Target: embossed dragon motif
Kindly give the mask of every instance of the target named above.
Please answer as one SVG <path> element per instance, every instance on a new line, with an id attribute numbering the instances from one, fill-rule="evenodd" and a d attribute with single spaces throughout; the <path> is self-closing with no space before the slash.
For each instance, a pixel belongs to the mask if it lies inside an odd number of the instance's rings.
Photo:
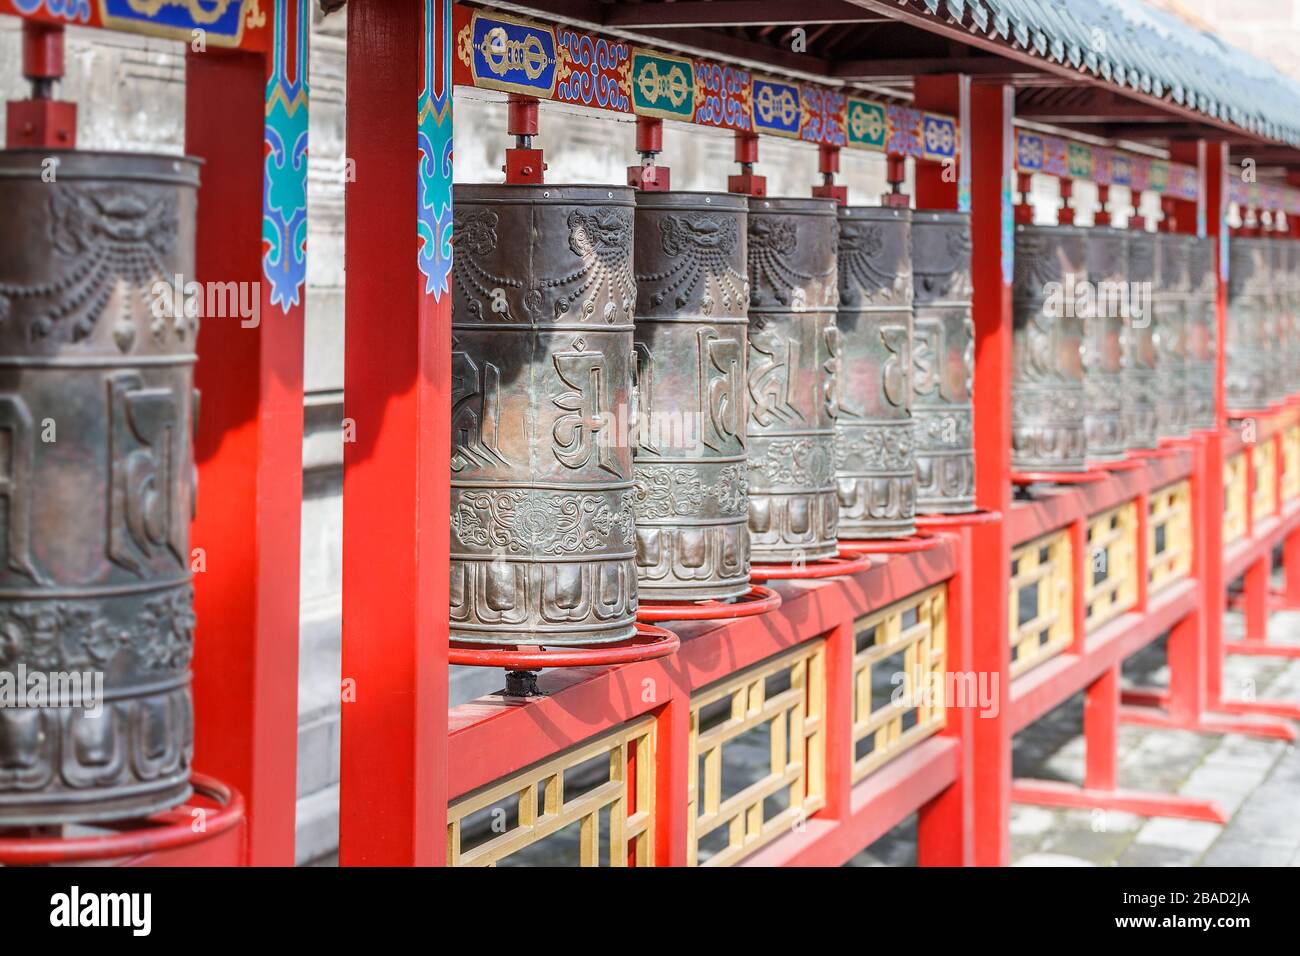
<path id="1" fill-rule="evenodd" d="M 166 192 L 152 197 L 147 191 L 122 185 L 84 188 L 60 184 L 51 186 L 49 198 L 51 241 L 61 257 L 54 280 L 39 286 L 0 285 L 0 319 L 14 312 L 13 302 L 31 301 L 29 333 L 33 341 L 59 336 L 64 341 L 79 342 L 89 337 L 119 287 L 125 287 L 113 336 L 121 352 L 130 352 L 137 333 L 133 317 L 133 299 L 147 306 L 155 301 L 153 287 L 158 281 L 171 280 L 165 260 L 175 245 L 178 227 L 176 194 Z M 172 329 L 180 339 L 197 330 L 197 319 L 183 314 L 170 316 Z M 167 315 L 155 314 L 152 330 L 160 339 L 167 330 Z"/>
<path id="2" fill-rule="evenodd" d="M 896 291 L 905 299 L 910 288 L 910 276 L 897 270 L 897 263 L 886 263 L 887 253 L 884 231 L 879 224 L 842 222 L 839 230 L 838 263 L 841 301 L 847 305 L 856 305 L 862 297 L 892 299 Z"/>
<path id="3" fill-rule="evenodd" d="M 452 226 L 455 251 L 453 258 L 453 272 L 455 280 L 465 300 L 468 312 L 477 320 L 485 319 L 485 304 L 489 312 L 499 315 L 507 322 L 512 319 L 505 293 L 506 289 L 520 289 L 523 285 L 521 280 L 488 271 L 480 262 L 481 258 L 491 254 L 497 249 L 499 217 L 494 210 L 472 210 L 454 213 Z M 534 293 L 524 296 L 524 307 L 535 312 L 541 295 Z"/>
<path id="4" fill-rule="evenodd" d="M 666 216 L 659 222 L 663 252 L 677 260 L 668 270 L 636 276 L 637 283 L 658 285 L 649 297 L 650 305 L 658 307 L 672 294 L 676 307 L 683 308 L 691 301 L 697 287 L 702 286 L 700 306 L 705 315 L 712 315 L 719 299 L 724 312 L 743 306 L 749 298 L 748 277 L 732 267 L 731 258 L 739 241 L 738 225 L 734 218 L 719 219 L 705 216 Z"/>
<path id="5" fill-rule="evenodd" d="M 927 226 L 913 230 L 913 270 L 922 292 L 928 297 L 939 297 L 951 294 L 964 296 L 969 294 L 969 259 L 972 247 L 968 224 L 962 223 L 939 227 Z"/>
<path id="6" fill-rule="evenodd" d="M 584 319 L 594 314 L 597 300 L 603 288 L 607 298 L 601 317 L 607 323 L 613 324 L 621 314 L 625 320 L 630 320 L 634 308 L 636 295 L 636 280 L 630 267 L 633 230 L 631 210 L 623 209 L 605 209 L 590 213 L 573 209 L 567 220 L 570 232 L 568 244 L 571 251 L 581 259 L 581 267 L 568 275 L 543 281 L 542 288 L 571 288 L 556 300 L 555 311 L 557 318 L 568 314 L 582 296 L 587 296 L 576 309 Z"/>
<path id="7" fill-rule="evenodd" d="M 748 240 L 747 257 L 750 280 L 750 307 L 761 306 L 767 298 L 797 311 L 816 304 L 807 301 L 810 283 L 830 277 L 833 269 L 819 275 L 802 272 L 790 264 L 798 245 L 798 237 L 794 222 L 788 219 L 751 217 L 748 226 Z"/>

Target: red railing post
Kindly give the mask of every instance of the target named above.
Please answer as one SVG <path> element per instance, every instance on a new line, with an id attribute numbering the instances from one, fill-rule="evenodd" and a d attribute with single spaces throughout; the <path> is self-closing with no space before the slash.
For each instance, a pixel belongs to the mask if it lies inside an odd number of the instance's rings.
<path id="1" fill-rule="evenodd" d="M 344 865 L 439 865 L 446 859 L 451 303 L 449 282 L 451 189 L 451 0 L 390 0 L 356 5 L 348 13 L 347 145 L 357 173 L 346 194 L 347 281 L 345 355 L 345 417 L 354 438 L 344 445 L 343 609 L 340 860 Z"/>

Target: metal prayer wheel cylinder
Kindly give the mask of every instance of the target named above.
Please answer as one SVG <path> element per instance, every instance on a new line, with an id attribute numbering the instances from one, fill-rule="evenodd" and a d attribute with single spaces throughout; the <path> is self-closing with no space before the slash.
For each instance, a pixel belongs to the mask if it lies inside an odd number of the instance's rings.
<path id="1" fill-rule="evenodd" d="M 753 560 L 776 563 L 821 560 L 837 554 L 838 511 L 835 481 L 835 418 L 839 393 L 836 377 L 841 364 L 840 335 L 836 322 L 837 283 L 836 262 L 837 238 L 836 205 L 832 199 L 751 198 L 749 204 L 747 263 L 750 286 L 749 359 L 748 363 L 749 523 Z"/>
<path id="2" fill-rule="evenodd" d="M 1300 241 L 1293 238 L 1285 240 L 1287 271 L 1284 286 L 1291 332 L 1287 342 L 1288 363 L 1287 390 L 1293 394 L 1300 391 Z"/>
<path id="3" fill-rule="evenodd" d="M 1267 264 L 1261 239 L 1232 237 L 1229 241 L 1228 316 L 1226 334 L 1225 381 L 1226 399 L 1229 410 L 1244 411 L 1260 409 L 1267 405 L 1264 369 L 1261 362 L 1263 348 L 1260 283 L 1266 282 Z"/>
<path id="4" fill-rule="evenodd" d="M 1189 271 L 1192 237 L 1175 233 L 1159 233 L 1156 239 L 1156 274 L 1153 293 L 1154 341 L 1157 352 L 1156 382 L 1157 434 L 1159 438 L 1172 438 L 1187 435 L 1190 408 L 1187 356 L 1187 316 L 1191 303 Z"/>
<path id="5" fill-rule="evenodd" d="M 450 638 L 457 642 L 583 646 L 632 638 L 638 601 L 631 432 L 635 414 L 633 390 L 633 313 L 637 295 L 633 269 L 633 191 L 628 187 L 574 186 L 456 185 L 454 192 L 454 279 L 453 283 Z"/>
<path id="6" fill-rule="evenodd" d="M 1213 429 L 1217 422 L 1215 387 L 1217 342 L 1216 333 L 1216 305 L 1215 238 L 1207 237 L 1191 237 L 1189 244 L 1189 297 L 1186 315 L 1185 337 L 1188 387 L 1188 428 L 1193 429 Z"/>
<path id="7" fill-rule="evenodd" d="M 60 153 L 56 179 L 47 182 L 44 151 L 0 151 L 0 349 L 0 490 L 5 506 L 4 562 L 0 565 L 0 677 L 22 700 L 0 698 L 0 828 L 137 818 L 177 805 L 188 797 L 193 735 L 190 677 L 194 623 L 189 534 L 195 491 L 192 438 L 195 407 L 193 380 L 199 305 L 184 287 L 194 281 L 197 162 L 181 157 L 76 151 Z"/>
<path id="8" fill-rule="evenodd" d="M 1158 356 L 1156 330 L 1158 318 L 1148 296 L 1146 308 L 1125 320 L 1123 341 L 1124 363 L 1123 377 L 1124 425 L 1128 448 L 1149 449 L 1158 447 L 1159 431 L 1157 405 L 1159 390 L 1157 375 Z M 1130 233 L 1128 244 L 1128 280 L 1133 288 L 1155 289 L 1156 273 L 1156 234 L 1136 230 Z"/>
<path id="9" fill-rule="evenodd" d="M 911 399 L 912 280 L 910 238 L 911 210 L 894 207 L 840 207 L 838 211 L 839 351 L 836 403 L 835 454 L 840 536 L 852 539 L 908 536 L 914 532 L 916 474 Z"/>
<path id="10" fill-rule="evenodd" d="M 1086 316 L 1083 349 L 1086 449 L 1087 459 L 1102 461 L 1124 458 L 1127 448 L 1123 423 L 1122 344 L 1125 315 L 1129 312 L 1132 299 L 1127 279 L 1127 232 L 1118 228 L 1096 227 L 1087 231 L 1086 268 L 1093 288 L 1093 307 Z"/>
<path id="11" fill-rule="evenodd" d="M 969 213 L 919 210 L 912 213 L 911 241 L 913 286 L 912 401 L 917 479 L 916 508 L 919 513 L 966 513 L 974 510 L 973 387 L 974 361 L 974 327 L 972 317 L 971 237 Z"/>
<path id="12" fill-rule="evenodd" d="M 1016 226 L 1013 302 L 1012 465 L 1018 471 L 1078 471 L 1086 469 L 1086 454 L 1082 344 L 1087 305 L 1077 292 L 1088 277 L 1086 259 L 1086 230 L 1078 226 Z"/>
<path id="13" fill-rule="evenodd" d="M 1268 283 L 1264 291 L 1265 301 L 1265 344 L 1262 352 L 1266 365 L 1266 396 L 1270 402 L 1279 402 L 1287 397 L 1291 383 L 1287 352 L 1292 335 L 1287 305 L 1286 283 L 1288 262 L 1285 241 L 1275 235 L 1263 240 L 1267 250 L 1269 266 Z"/>
<path id="14" fill-rule="evenodd" d="M 634 258 L 637 298 L 634 340 L 637 365 L 638 437 L 635 461 L 637 574 L 640 598 L 667 600 L 722 599 L 746 594 L 749 586 L 749 550 L 746 439 L 747 405 L 745 375 L 749 295 L 746 260 L 748 199 L 744 195 L 673 192 L 638 192 L 636 199 Z"/>

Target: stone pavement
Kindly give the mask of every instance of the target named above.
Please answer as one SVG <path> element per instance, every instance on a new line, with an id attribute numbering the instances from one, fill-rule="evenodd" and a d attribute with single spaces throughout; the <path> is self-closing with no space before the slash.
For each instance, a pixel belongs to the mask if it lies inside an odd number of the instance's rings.
<path id="1" fill-rule="evenodd" d="M 1119 751 L 1120 787 L 1171 792 L 1217 800 L 1232 817 L 1227 825 L 1161 818 L 1150 819 L 1103 810 L 1060 810 L 1013 804 L 1011 819 L 1013 864 L 1021 866 L 1194 866 L 1271 865 L 1300 866 L 1300 748 L 1278 741 L 1239 735 L 1206 735 L 1138 727 L 1121 724 Z M 1081 735 L 1083 700 L 1081 693 L 1017 735 L 1013 750 L 1014 774 L 1079 783 L 1084 768 L 1084 741 Z M 1229 655 L 1224 667 L 1224 686 L 1227 696 L 1300 700 L 1300 660 Z M 856 866 L 915 864 L 915 818 L 892 830 L 848 864 Z M 1163 641 L 1158 641 L 1124 664 L 1125 685 L 1151 686 L 1168 682 Z M 1300 611 L 1271 614 L 1268 640 L 1300 645 Z M 1242 616 L 1230 611 L 1225 622 L 1225 637 L 1241 636 Z"/>

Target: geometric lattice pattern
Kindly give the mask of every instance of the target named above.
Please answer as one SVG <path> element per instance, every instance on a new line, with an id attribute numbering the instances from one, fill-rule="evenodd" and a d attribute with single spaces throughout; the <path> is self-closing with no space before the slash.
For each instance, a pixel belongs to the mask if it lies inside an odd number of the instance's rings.
<path id="1" fill-rule="evenodd" d="M 689 865 L 729 866 L 797 826 L 825 803 L 825 666 L 824 641 L 819 639 L 762 662 L 702 691 L 691 699 L 690 768 L 688 797 Z M 755 773 L 745 753 L 765 753 L 765 772 Z"/>
<path id="2" fill-rule="evenodd" d="M 1185 577 L 1191 572 L 1193 552 L 1191 492 L 1190 481 L 1183 480 L 1151 492 L 1148 501 L 1147 561 L 1149 592 L 1153 594 L 1169 584 Z"/>
<path id="3" fill-rule="evenodd" d="M 488 866 L 529 862 L 515 858 L 545 841 L 552 841 L 543 857 L 549 862 L 569 848 L 575 850 L 578 866 L 653 866 L 655 719 L 644 718 L 565 751 L 527 769 L 462 797 L 448 808 L 448 866 Z"/>
<path id="4" fill-rule="evenodd" d="M 1246 455 L 1242 452 L 1224 461 L 1224 509 L 1223 544 L 1229 544 L 1239 539 L 1246 534 L 1247 512 L 1247 469 Z"/>
<path id="5" fill-rule="evenodd" d="M 853 778 L 855 782 L 893 758 L 943 728 L 945 722 L 946 616 L 946 586 L 938 585 L 855 621 L 856 651 L 854 661 L 854 753 Z"/>
<path id="6" fill-rule="evenodd" d="M 1284 501 L 1290 501 L 1300 496 L 1300 424 L 1287 428 L 1282 437 L 1283 461 L 1283 469 L 1281 485 L 1282 497 Z"/>
<path id="7" fill-rule="evenodd" d="M 1276 514 L 1278 509 L 1277 492 L 1277 467 L 1276 444 L 1271 438 L 1253 446 L 1252 458 L 1254 469 L 1254 492 L 1252 502 L 1253 516 L 1255 520 Z"/>
<path id="8" fill-rule="evenodd" d="M 1063 529 L 1014 548 L 1011 558 L 1010 610 L 1009 631 L 1012 646 L 1011 675 L 1014 678 L 1066 649 L 1073 641 L 1072 612 L 1073 586 L 1072 553 L 1068 529 Z"/>
<path id="9" fill-rule="evenodd" d="M 1089 632 L 1136 606 L 1138 594 L 1138 525 L 1137 502 L 1131 501 L 1112 510 L 1089 517 L 1087 530 L 1089 567 L 1085 570 L 1086 592 L 1086 630 Z"/>

